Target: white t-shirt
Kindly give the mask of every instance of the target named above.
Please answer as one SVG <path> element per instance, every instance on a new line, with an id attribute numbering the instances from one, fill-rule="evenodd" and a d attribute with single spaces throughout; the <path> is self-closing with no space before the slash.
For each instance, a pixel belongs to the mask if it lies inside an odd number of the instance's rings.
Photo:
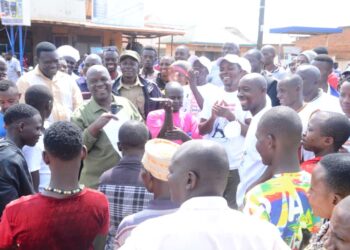
<path id="1" fill-rule="evenodd" d="M 7 74 L 8 80 L 13 81 L 11 82 L 16 83 L 19 77 L 17 73 L 17 72 L 21 72 L 21 68 L 20 63 L 17 58 L 12 57 L 11 60 L 7 61 L 6 59 L 7 67 Z"/>
<path id="2" fill-rule="evenodd" d="M 201 110 L 191 90 L 189 85 L 187 85 L 183 87 L 184 91 L 183 108 L 184 112 L 188 112 L 190 113 L 198 119 L 200 119 L 200 114 Z M 206 102 L 211 105 L 216 101 L 220 92 L 220 88 L 219 88 L 214 85 L 207 83 L 207 84 L 200 86 L 197 87 L 199 91 L 203 98 L 204 102 Z M 203 102 L 203 106 L 204 108 L 204 104 Z"/>
<path id="3" fill-rule="evenodd" d="M 267 167 L 262 162 L 261 156 L 256 149 L 256 141 L 257 143 L 256 133 L 259 122 L 264 113 L 268 111 L 272 106 L 266 105 L 264 109 L 257 113 L 252 119 L 247 132 L 243 148 L 243 157 L 239 168 L 240 182 L 237 189 L 237 205 L 240 206 L 243 204 L 244 199 L 247 189 L 256 181 L 260 178 L 265 171 Z"/>
<path id="4" fill-rule="evenodd" d="M 226 201 L 223 197 L 208 196 L 192 198 L 184 202 L 178 210 L 174 213 L 147 220 L 139 225 L 134 229 L 124 245 L 119 249 L 128 250 L 150 250 L 159 250 L 163 249 L 172 250 L 229 250 L 233 249 L 252 250 L 285 250 L 290 249 L 281 238 L 279 232 L 276 227 L 265 221 L 246 215 L 239 211 L 229 208 Z"/>
<path id="5" fill-rule="evenodd" d="M 240 136 L 229 138 L 225 135 L 224 130 L 229 123 L 228 119 L 221 117 L 219 117 L 215 120 L 212 131 L 208 134 L 204 136 L 204 139 L 212 140 L 217 142 L 223 145 L 227 153 L 229 160 L 231 170 L 238 168 L 242 157 L 243 151 L 244 137 Z M 237 120 L 238 120 L 242 123 L 245 123 L 245 119 L 250 118 L 250 113 L 246 111 L 243 111 L 239 100 L 237 96 L 238 91 L 232 92 L 227 92 L 221 89 L 220 94 L 220 99 L 216 99 L 220 102 L 225 101 L 231 110 L 234 114 Z M 203 109 L 201 114 L 201 118 L 208 120 L 211 116 L 213 103 L 214 102 L 210 103 L 205 100 Z"/>

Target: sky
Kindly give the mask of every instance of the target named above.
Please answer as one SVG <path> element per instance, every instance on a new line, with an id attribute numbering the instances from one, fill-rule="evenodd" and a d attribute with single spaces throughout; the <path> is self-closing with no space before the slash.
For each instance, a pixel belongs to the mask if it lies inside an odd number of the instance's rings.
<path id="1" fill-rule="evenodd" d="M 231 26 L 238 28 L 252 41 L 256 41 L 258 24 L 260 0 L 216 0 L 212 1 L 186 0 L 168 1 L 170 0 L 145 0 L 145 14 L 151 14 L 158 17 L 158 20 L 163 23 L 179 25 L 206 25 L 226 27 Z M 264 31 L 266 38 L 270 28 L 278 27 L 295 26 L 328 27 L 350 26 L 350 17 L 348 9 L 350 8 L 350 0 L 265 0 L 265 20 Z"/>

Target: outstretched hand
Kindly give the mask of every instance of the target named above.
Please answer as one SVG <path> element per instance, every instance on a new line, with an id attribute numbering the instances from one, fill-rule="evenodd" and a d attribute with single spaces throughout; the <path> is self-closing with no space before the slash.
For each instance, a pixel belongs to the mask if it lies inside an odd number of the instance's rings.
<path id="1" fill-rule="evenodd" d="M 109 121 L 113 119 L 116 120 L 118 120 L 118 118 L 116 115 L 109 113 L 104 113 L 89 126 L 88 129 L 90 133 L 93 137 L 97 137 L 98 134 Z"/>
<path id="2" fill-rule="evenodd" d="M 185 132 L 178 128 L 174 128 L 174 129 L 170 131 L 166 131 L 164 135 L 164 139 L 175 141 L 173 140 L 180 140 L 184 142 L 191 140 L 191 137 L 186 134 Z"/>

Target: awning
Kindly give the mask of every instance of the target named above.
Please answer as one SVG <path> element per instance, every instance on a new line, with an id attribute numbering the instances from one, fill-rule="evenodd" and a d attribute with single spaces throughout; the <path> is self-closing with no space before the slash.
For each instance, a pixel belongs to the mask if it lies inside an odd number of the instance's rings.
<path id="1" fill-rule="evenodd" d="M 325 34 L 342 33 L 344 29 L 340 28 L 333 28 L 317 27 L 313 27 L 295 26 L 292 26 L 288 27 L 274 28 L 270 29 L 270 33 L 288 34 L 292 34 L 311 35 L 320 35 Z"/>

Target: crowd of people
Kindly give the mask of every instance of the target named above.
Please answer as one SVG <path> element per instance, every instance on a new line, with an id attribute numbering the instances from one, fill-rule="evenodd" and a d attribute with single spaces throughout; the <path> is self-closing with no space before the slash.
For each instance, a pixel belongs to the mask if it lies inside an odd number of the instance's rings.
<path id="1" fill-rule="evenodd" d="M 271 44 L 242 53 L 236 43 L 224 43 L 222 56 L 212 62 L 204 56 L 191 55 L 189 48 L 183 45 L 177 47 L 174 58 L 168 55 L 158 58 L 157 51 L 150 45 L 139 50 L 125 49 L 120 53 L 117 49 L 107 48 L 101 55 L 89 54 L 81 62 L 79 51 L 67 44 L 57 48 L 54 44 L 44 41 L 36 45 L 35 54 L 38 63 L 33 70 L 21 75 L 20 65 L 9 51 L 0 62 L 0 249 L 239 249 L 350 250 L 350 115 L 350 69 L 343 72 L 334 70 L 334 61 L 324 46 L 304 51 L 294 58 L 287 69 L 276 64 L 276 50 Z"/>

